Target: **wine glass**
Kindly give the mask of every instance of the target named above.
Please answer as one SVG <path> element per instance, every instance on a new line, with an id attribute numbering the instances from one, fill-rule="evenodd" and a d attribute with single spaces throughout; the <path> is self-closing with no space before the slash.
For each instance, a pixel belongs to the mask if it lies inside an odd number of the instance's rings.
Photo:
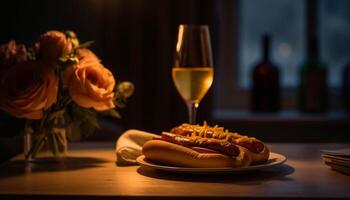
<path id="1" fill-rule="evenodd" d="M 175 86 L 187 105 L 189 116 L 189 124 L 196 124 L 196 113 L 200 102 L 211 86 L 213 81 L 213 74 L 214 74 L 209 30 L 207 25 L 180 25 L 179 27 L 175 55 L 175 61 L 172 70 L 172 76 Z"/>

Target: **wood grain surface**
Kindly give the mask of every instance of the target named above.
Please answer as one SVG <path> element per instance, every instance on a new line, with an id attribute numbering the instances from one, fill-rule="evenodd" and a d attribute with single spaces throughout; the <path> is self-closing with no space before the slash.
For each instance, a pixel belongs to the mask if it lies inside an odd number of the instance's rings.
<path id="1" fill-rule="evenodd" d="M 266 170 L 243 174 L 232 174 L 198 175 L 167 173 L 137 166 L 121 167 L 116 166 L 115 161 L 114 145 L 110 143 L 79 143 L 70 145 L 69 156 L 65 163 L 26 163 L 22 161 L 20 156 L 0 165 L 0 199 L 149 199 L 153 198 L 158 199 L 168 198 L 173 199 L 216 199 L 220 198 L 229 199 L 264 199 L 268 198 L 275 199 L 325 199 L 350 198 L 350 176 L 333 171 L 322 162 L 319 149 L 334 149 L 349 146 L 345 144 L 286 144 L 278 143 L 270 144 L 272 150 L 287 156 L 288 160 L 284 165 Z"/>

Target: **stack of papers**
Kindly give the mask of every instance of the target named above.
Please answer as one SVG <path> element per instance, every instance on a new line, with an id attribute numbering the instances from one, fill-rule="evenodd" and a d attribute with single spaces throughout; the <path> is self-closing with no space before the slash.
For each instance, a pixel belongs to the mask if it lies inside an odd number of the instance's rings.
<path id="1" fill-rule="evenodd" d="M 331 150 L 321 150 L 322 154 L 322 157 L 325 163 L 325 164 L 329 165 L 332 169 L 342 173 L 350 175 L 350 148 L 345 148 L 347 149 Z"/>

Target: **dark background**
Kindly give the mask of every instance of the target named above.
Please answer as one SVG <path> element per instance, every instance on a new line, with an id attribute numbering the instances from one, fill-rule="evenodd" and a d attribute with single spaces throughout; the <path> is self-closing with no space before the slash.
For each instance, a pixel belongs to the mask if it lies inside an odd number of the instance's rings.
<path id="1" fill-rule="evenodd" d="M 178 25 L 182 23 L 205 24 L 211 24 L 214 17 L 212 17 L 215 5 L 212 1 L 168 1 L 154 0 L 150 1 L 142 0 L 125 1 L 119 0 L 100 0 L 26 1 L 8 1 L 5 6 L 1 6 L 0 16 L 1 22 L 0 42 L 4 43 L 11 39 L 28 45 L 33 44 L 39 35 L 49 30 L 74 30 L 81 41 L 95 40 L 91 48 L 101 59 L 105 66 L 111 69 L 117 81 L 127 80 L 135 83 L 136 91 L 129 103 L 128 108 L 122 111 L 123 119 L 117 123 L 124 128 L 130 127 L 152 131 L 158 131 L 167 129 L 187 119 L 187 111 L 185 105 L 179 97 L 171 79 L 171 69 Z M 206 109 L 201 109 L 200 116 L 209 116 L 203 111 Z M 205 107 L 207 103 L 203 102 L 201 106 Z"/>
<path id="2" fill-rule="evenodd" d="M 211 35 L 215 66 L 220 51 L 218 44 L 220 27 L 225 26 L 222 11 L 224 7 L 226 12 L 230 12 L 229 8 L 233 8 L 237 1 L 225 0 L 220 1 L 208 0 L 130 0 L 39 0 L 33 1 L 14 0 L 10 1 L 2 1 L 0 8 L 0 20 L 1 24 L 0 43 L 4 43 L 12 39 L 27 45 L 33 44 L 39 35 L 49 30 L 74 30 L 81 41 L 95 40 L 91 49 L 99 56 L 105 66 L 111 69 L 117 81 L 129 80 L 135 84 L 136 89 L 134 94 L 128 103 L 128 107 L 121 111 L 123 118 L 119 120 L 107 119 L 102 122 L 102 130 L 87 140 L 104 140 L 115 141 L 122 131 L 131 128 L 139 129 L 152 132 L 158 132 L 169 129 L 187 120 L 187 111 L 184 103 L 175 89 L 171 77 L 171 70 L 178 26 L 180 24 L 208 24 L 211 31 Z M 213 97 L 216 91 L 211 89 L 200 105 L 198 121 L 206 120 L 212 123 L 220 123 L 235 130 L 244 131 L 268 141 L 303 141 L 307 142 L 348 141 L 349 120 L 335 121 L 326 117 L 322 120 L 295 119 L 278 121 L 278 116 L 266 121 L 249 115 L 243 119 L 229 120 L 213 120 Z M 0 134 L 1 153 L 10 154 L 21 139 L 19 135 L 15 139 L 12 133 L 4 132 Z M 319 135 L 319 133 L 326 130 L 327 134 Z M 2 119 L 1 124 L 7 123 L 6 119 Z M 302 134 L 295 134 L 302 129 Z M 339 131 L 338 135 L 331 131 Z M 232 78 L 229 73 L 226 78 Z M 270 130 L 271 134 L 265 134 Z"/>

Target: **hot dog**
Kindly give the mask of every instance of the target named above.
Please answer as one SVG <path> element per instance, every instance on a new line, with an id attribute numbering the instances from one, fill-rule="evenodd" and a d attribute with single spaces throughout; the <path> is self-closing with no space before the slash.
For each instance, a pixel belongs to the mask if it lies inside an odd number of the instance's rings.
<path id="1" fill-rule="evenodd" d="M 210 127 L 204 122 L 204 126 L 185 124 L 172 128 L 170 132 L 179 135 L 193 137 L 214 138 L 220 140 L 226 141 L 236 145 L 241 146 L 249 150 L 252 158 L 252 165 L 262 164 L 268 160 L 270 152 L 269 148 L 264 143 L 257 139 L 253 137 L 249 137 L 245 136 L 235 133 L 229 132 L 222 127 L 214 126 L 216 127 Z"/>
<path id="2" fill-rule="evenodd" d="M 248 150 L 242 147 L 238 146 L 226 141 L 211 138 L 195 137 L 191 137 L 183 136 L 171 133 L 163 132 L 161 136 L 147 142 L 143 146 L 142 151 L 146 158 L 154 162 L 155 162 L 171 166 L 192 167 L 198 167 L 202 168 L 211 167 L 242 167 L 250 165 L 251 161 L 251 158 Z M 204 150 L 208 148 L 208 151 Z"/>

